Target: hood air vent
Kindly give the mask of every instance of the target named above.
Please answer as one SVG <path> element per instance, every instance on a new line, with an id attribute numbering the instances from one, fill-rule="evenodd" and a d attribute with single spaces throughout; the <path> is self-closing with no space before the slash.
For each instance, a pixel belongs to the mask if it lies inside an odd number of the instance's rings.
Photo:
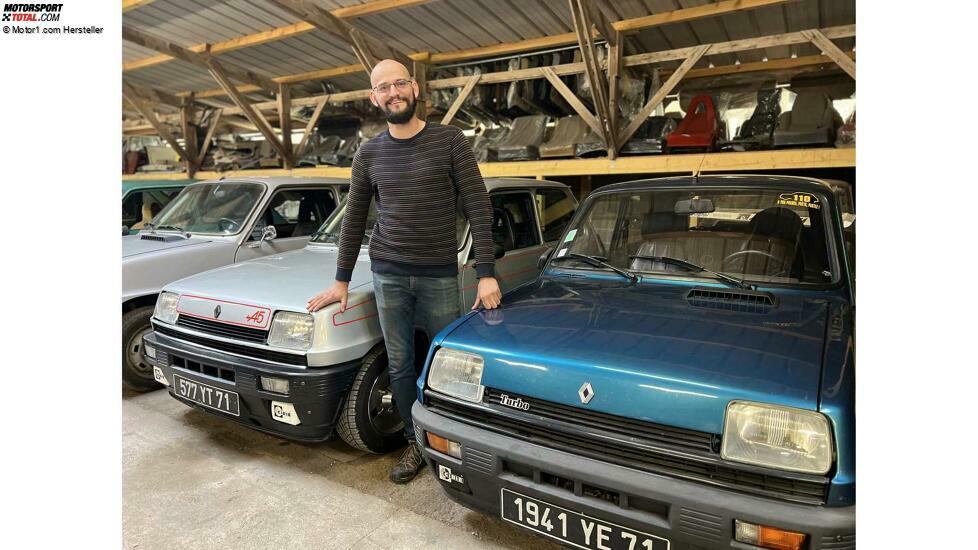
<path id="1" fill-rule="evenodd" d="M 141 240 L 148 240 L 167 243 L 176 241 L 185 240 L 184 236 L 176 234 L 153 234 L 141 233 L 140 236 Z"/>
<path id="2" fill-rule="evenodd" d="M 765 313 L 776 305 L 773 296 L 768 293 L 736 290 L 720 290 L 700 288 L 692 288 L 686 297 L 690 304 L 697 307 L 703 307 L 748 313 Z"/>

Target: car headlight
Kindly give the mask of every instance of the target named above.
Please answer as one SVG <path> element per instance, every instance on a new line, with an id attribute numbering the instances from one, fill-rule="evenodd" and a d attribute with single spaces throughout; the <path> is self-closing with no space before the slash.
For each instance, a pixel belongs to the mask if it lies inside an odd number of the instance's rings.
<path id="1" fill-rule="evenodd" d="M 483 357 L 477 354 L 465 352 L 447 348 L 440 348 L 435 354 L 429 371 L 428 380 L 429 387 L 436 391 L 470 401 L 478 402 L 482 400 L 484 388 L 481 384 L 484 362 Z"/>
<path id="2" fill-rule="evenodd" d="M 829 424 L 825 416 L 817 412 L 768 404 L 738 401 L 733 401 L 727 407 L 721 454 L 724 459 L 798 472 L 821 474 L 828 472 L 831 466 L 833 453 Z"/>
<path id="3" fill-rule="evenodd" d="M 172 324 L 176 321 L 178 314 L 177 309 L 179 301 L 179 294 L 168 292 L 162 292 L 159 296 L 156 302 L 154 314 L 155 318 L 165 323 Z"/>
<path id="4" fill-rule="evenodd" d="M 314 329 L 313 315 L 286 311 L 277 312 L 272 321 L 267 343 L 271 346 L 301 351 L 308 350 L 312 344 Z"/>

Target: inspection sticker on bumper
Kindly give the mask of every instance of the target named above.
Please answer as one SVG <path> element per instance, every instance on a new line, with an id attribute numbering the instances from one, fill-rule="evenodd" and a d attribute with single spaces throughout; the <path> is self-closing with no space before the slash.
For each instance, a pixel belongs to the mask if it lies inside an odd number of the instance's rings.
<path id="1" fill-rule="evenodd" d="M 184 378 L 175 374 L 173 374 L 173 390 L 176 395 L 212 409 L 239 416 L 239 394 Z"/>
<path id="2" fill-rule="evenodd" d="M 666 539 L 646 533 L 630 529 L 557 506 L 505 489 L 501 489 L 501 516 L 503 520 L 520 526 L 572 546 L 589 550 L 669 550 L 670 542 Z"/>

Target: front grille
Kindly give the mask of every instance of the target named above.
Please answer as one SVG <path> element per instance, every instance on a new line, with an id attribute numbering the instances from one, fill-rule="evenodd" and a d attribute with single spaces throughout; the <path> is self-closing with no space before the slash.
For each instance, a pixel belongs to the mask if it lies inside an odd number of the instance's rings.
<path id="1" fill-rule="evenodd" d="M 493 389 L 488 387 L 485 391 L 485 398 L 490 404 L 500 405 L 501 396 L 505 395 L 511 398 L 518 398 L 529 405 L 528 413 L 550 419 L 573 423 L 582 427 L 593 429 L 625 437 L 633 437 L 658 443 L 663 443 L 688 450 L 711 452 L 719 452 L 719 437 L 709 433 L 661 425 L 594 411 L 589 411 L 578 408 Z"/>
<path id="2" fill-rule="evenodd" d="M 586 430 L 562 431 L 527 421 L 486 412 L 429 395 L 430 406 L 436 411 L 457 420 L 473 424 L 548 447 L 631 468 L 668 476 L 696 481 L 742 492 L 808 504 L 825 504 L 829 479 L 818 476 L 797 475 L 793 477 L 768 475 L 731 467 L 723 463 L 712 453 L 691 453 L 681 447 L 659 445 L 657 449 L 642 448 L 642 442 L 622 438 L 613 443 L 596 437 Z"/>
<path id="3" fill-rule="evenodd" d="M 249 327 L 243 327 L 217 321 L 205 319 L 184 315 L 179 315 L 176 322 L 176 325 L 202 332 L 228 338 L 264 344 L 266 340 L 267 334 L 266 330 Z"/>
<path id="4" fill-rule="evenodd" d="M 303 366 L 307 365 L 306 356 L 292 354 L 221 341 L 205 337 L 184 333 L 154 322 L 153 327 L 156 332 L 176 339 L 206 347 L 212 349 L 273 362 L 285 364 Z"/>

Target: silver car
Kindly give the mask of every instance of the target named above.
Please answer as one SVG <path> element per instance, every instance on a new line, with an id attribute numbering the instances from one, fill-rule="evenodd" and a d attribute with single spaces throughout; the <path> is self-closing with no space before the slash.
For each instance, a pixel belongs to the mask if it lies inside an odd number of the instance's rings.
<path id="1" fill-rule="evenodd" d="M 341 207 L 300 251 L 274 255 L 209 271 L 166 285 L 156 305 L 152 332 L 144 338 L 143 350 L 159 381 L 167 385 L 172 396 L 184 403 L 262 431 L 297 440 L 324 441 L 336 431 L 348 444 L 372 452 L 385 452 L 403 444 L 403 424 L 396 411 L 388 379 L 386 353 L 376 307 L 368 249 L 370 229 L 362 246 L 349 288 L 348 307 L 343 313 L 336 303 L 310 315 L 305 308 L 309 299 L 332 283 L 335 274 L 339 235 L 345 208 Z M 568 186 L 554 182 L 514 178 L 486 180 L 494 215 L 492 233 L 496 249 L 496 276 L 504 293 L 537 277 L 539 259 L 556 242 L 578 205 Z M 459 314 L 470 309 L 475 300 L 477 284 L 469 225 L 459 208 L 457 223 L 460 290 Z M 417 364 L 420 372 L 432 336 L 416 327 Z M 372 228 L 377 212 L 372 204 L 367 227 Z"/>
<path id="2" fill-rule="evenodd" d="M 349 184 L 348 180 L 333 178 L 243 177 L 200 182 L 189 185 L 147 224 L 139 235 L 122 237 L 122 343 L 122 381 L 128 387 L 139 392 L 161 387 L 154 380 L 152 366 L 144 360 L 141 351 L 142 337 L 151 330 L 150 320 L 157 297 L 165 284 L 190 275 L 225 265 L 302 248 L 345 197 Z"/>

